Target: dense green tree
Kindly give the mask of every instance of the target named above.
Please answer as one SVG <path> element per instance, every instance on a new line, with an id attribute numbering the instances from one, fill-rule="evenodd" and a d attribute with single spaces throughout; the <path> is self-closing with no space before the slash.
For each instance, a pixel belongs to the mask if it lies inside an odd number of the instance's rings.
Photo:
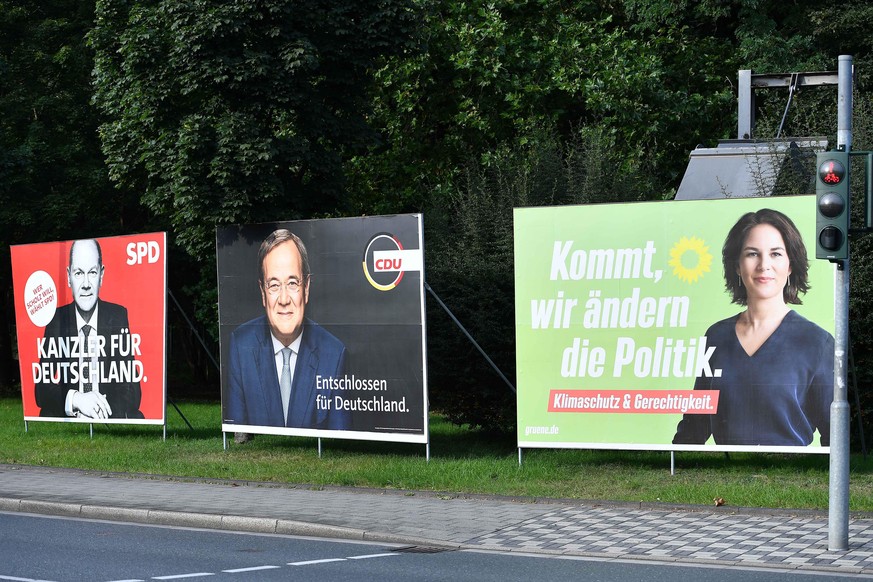
<path id="1" fill-rule="evenodd" d="M 346 214 L 426 211 L 428 280 L 511 378 L 514 359 L 511 300 L 511 208 L 519 205 L 669 198 L 681 179 L 691 148 L 736 135 L 735 79 L 738 68 L 767 73 L 834 69 L 838 54 L 854 54 L 860 97 L 870 90 L 873 11 L 865 1 L 807 0 L 499 0 L 491 2 L 300 0 L 163 0 L 81 3 L 60 0 L 0 2 L 0 260 L 12 243 L 131 231 L 151 218 L 137 207 L 135 197 L 171 229 L 171 240 L 196 259 L 184 276 L 201 322 L 214 322 L 213 244 L 215 224 Z M 431 398 L 460 421 L 504 429 L 514 416 L 508 390 L 450 322 L 431 324 Z M 803 91 L 795 96 L 782 135 L 834 135 L 834 95 L 825 91 Z M 869 345 L 864 277 L 854 276 L 852 336 L 860 338 L 855 358 L 869 368 Z M 757 137 L 774 137 L 785 110 L 786 91 L 759 93 Z M 857 273 L 867 273 L 867 242 L 855 245 Z M 0 338 L 0 383 L 12 348 Z M 0 298 L 0 318 L 11 315 L 11 287 Z M 859 127 L 857 147 L 866 147 L 868 133 Z M 0 279 L 7 280 L 8 259 L 0 262 Z M 97 126 L 105 160 L 98 151 Z M 442 317 L 432 305 L 432 320 Z"/>
<path id="2" fill-rule="evenodd" d="M 598 128 L 604 149 L 587 158 L 589 165 L 608 159 L 615 174 L 644 171 L 648 179 L 608 185 L 617 199 L 669 199 L 684 173 L 690 151 L 699 144 L 714 145 L 718 139 L 736 137 L 735 82 L 739 68 L 768 73 L 834 69 L 837 55 L 849 48 L 869 52 L 868 26 L 849 23 L 854 18 L 867 23 L 869 10 L 860 3 L 758 0 L 630 0 L 590 2 L 525 0 L 478 3 L 417 1 L 426 23 L 421 51 L 394 56 L 379 73 L 380 93 L 374 112 L 385 137 L 383 147 L 351 161 L 356 208 L 363 212 L 425 209 L 428 232 L 428 280 L 466 320 L 485 348 L 510 371 L 512 347 L 511 307 L 494 298 L 512 290 L 500 284 L 506 257 L 493 246 L 506 243 L 505 230 L 512 206 L 546 202 L 539 198 L 511 197 L 496 205 L 497 175 L 510 176 L 513 162 L 503 152 L 528 145 L 535 127 L 553 128 L 564 152 L 576 127 Z M 476 424 L 506 426 L 506 419 L 473 403 L 477 389 L 482 395 L 501 383 L 472 348 L 465 355 L 458 345 L 442 354 L 444 337 L 428 341 L 436 366 L 454 356 L 450 368 L 430 373 L 441 385 L 456 388 L 444 400 L 432 390 L 434 402 L 448 402 L 456 416 Z M 832 135 L 835 117 L 821 114 L 834 111 L 834 93 L 806 91 L 793 108 L 781 135 Z M 759 138 L 774 137 L 786 105 L 787 91 L 759 92 Z M 462 245 L 471 265 L 453 264 L 441 259 L 446 240 Z M 471 240 L 488 240 L 490 244 L 469 244 Z M 831 14 L 847 10 L 824 24 Z"/>
<path id="3" fill-rule="evenodd" d="M 620 158 L 614 136 L 597 128 L 577 128 L 564 138 L 548 127 L 536 127 L 525 133 L 520 143 L 495 148 L 480 160 L 471 160 L 463 167 L 458 189 L 434 198 L 425 216 L 428 281 L 435 292 L 478 343 L 510 383 L 515 383 L 515 339 L 513 207 L 631 201 L 640 199 L 652 184 L 645 167 Z M 515 394 L 435 301 L 428 308 L 428 357 L 431 406 L 458 424 L 466 424 L 492 431 L 508 431 L 515 423 Z"/>
<path id="4" fill-rule="evenodd" d="M 642 19 L 618 3 L 531 0 L 473 3 L 418 1 L 426 22 L 420 51 L 393 57 L 379 73 L 380 90 L 375 113 L 385 139 L 383 148 L 352 160 L 353 196 L 359 211 L 426 210 L 428 280 L 507 375 L 514 378 L 514 340 L 511 257 L 512 206 L 670 197 L 684 170 L 688 151 L 701 142 L 729 136 L 734 123 L 734 106 L 726 71 L 736 74 L 730 39 L 701 32 L 692 19 Z M 508 428 L 514 421 L 514 399 L 500 379 L 451 324 L 430 323 L 431 401 L 457 421 L 492 428 Z"/>
<path id="5" fill-rule="evenodd" d="M 0 2 L 0 281 L 4 282 L 0 294 L 0 387 L 9 386 L 18 379 L 18 369 L 12 359 L 13 331 L 13 305 L 9 245 L 15 244 L 119 233 L 134 227 L 138 218 L 136 197 L 111 187 L 101 152 L 97 132 L 98 118 L 95 110 L 90 106 L 92 55 L 85 45 L 85 36 L 93 20 L 93 4 L 64 0 Z"/>
<path id="6" fill-rule="evenodd" d="M 371 74 L 383 59 L 406 48 L 415 29 L 415 18 L 405 0 L 348 1 L 326 0 L 202 0 L 123 2 L 97 0 L 96 23 L 89 39 L 95 51 L 95 100 L 106 117 L 100 133 L 111 177 L 122 187 L 139 189 L 147 208 L 170 221 L 180 244 L 197 258 L 208 258 L 213 250 L 215 224 L 310 217 L 343 209 L 343 161 L 348 155 L 374 143 L 378 136 L 367 124 Z"/>
<path id="7" fill-rule="evenodd" d="M 643 23 L 619 3 L 531 0 L 480 3 L 417 1 L 425 20 L 422 51 L 393 57 L 379 73 L 381 91 L 374 112 L 384 133 L 386 146 L 375 155 L 357 159 L 354 186 L 360 206 L 420 207 L 434 189 L 450 184 L 470 157 L 476 157 L 500 145 L 521 141 L 530 128 L 549 123 L 567 137 L 575 125 L 597 126 L 614 135 L 622 158 L 645 162 L 661 180 L 648 195 L 654 198 L 669 196 L 681 176 L 688 150 L 702 142 L 729 136 L 735 109 L 729 79 L 737 73 L 730 40 L 700 31 L 686 18 Z"/>

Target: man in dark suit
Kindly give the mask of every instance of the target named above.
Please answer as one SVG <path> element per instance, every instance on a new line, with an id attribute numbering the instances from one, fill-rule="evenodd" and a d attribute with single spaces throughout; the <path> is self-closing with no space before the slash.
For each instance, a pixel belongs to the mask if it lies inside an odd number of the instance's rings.
<path id="1" fill-rule="evenodd" d="M 41 364 L 48 364 L 53 371 L 52 379 L 39 382 L 35 387 L 35 397 L 42 417 L 74 417 L 98 420 L 110 418 L 144 418 L 139 409 L 141 398 L 141 388 L 136 376 L 127 311 L 125 307 L 98 299 L 104 273 L 101 247 L 95 239 L 74 241 L 70 249 L 69 264 L 66 271 L 68 284 L 72 291 L 74 302 L 58 308 L 45 330 L 42 349 L 46 356 L 41 359 Z"/>
<path id="2" fill-rule="evenodd" d="M 230 339 L 225 422 L 242 425 L 344 430 L 350 427 L 350 411 L 333 409 L 332 399 L 324 381 L 344 376 L 346 349 L 342 342 L 317 324 L 305 318 L 305 308 L 309 300 L 310 270 L 307 251 L 300 238 L 284 228 L 270 234 L 259 248 L 259 287 L 265 314 L 241 325 L 233 332 Z M 321 379 L 322 389 L 317 388 Z"/>

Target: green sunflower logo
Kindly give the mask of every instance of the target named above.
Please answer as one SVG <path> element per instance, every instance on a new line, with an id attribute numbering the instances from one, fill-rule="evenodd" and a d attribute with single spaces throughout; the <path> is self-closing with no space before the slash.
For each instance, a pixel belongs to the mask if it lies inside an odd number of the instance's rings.
<path id="1" fill-rule="evenodd" d="M 688 283 L 695 283 L 702 277 L 704 273 L 709 272 L 712 261 L 712 255 L 708 252 L 709 248 L 704 241 L 696 237 L 683 237 L 670 249 L 670 259 L 668 263 L 673 269 L 673 274 L 680 279 Z"/>

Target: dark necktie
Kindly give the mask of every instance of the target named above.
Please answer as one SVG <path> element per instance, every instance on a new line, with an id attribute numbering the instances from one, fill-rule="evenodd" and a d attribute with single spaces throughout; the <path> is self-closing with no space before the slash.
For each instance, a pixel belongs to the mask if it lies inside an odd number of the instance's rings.
<path id="1" fill-rule="evenodd" d="M 88 368 L 88 373 L 83 382 L 83 391 L 88 392 L 92 391 L 91 374 L 91 365 L 90 354 L 91 352 L 89 344 L 89 334 L 92 328 L 91 326 L 86 324 L 82 328 L 82 332 L 84 336 L 84 341 L 85 353 L 89 355 L 87 370 Z"/>
<path id="2" fill-rule="evenodd" d="M 290 348 L 284 348 L 281 350 L 283 358 L 283 365 L 280 380 L 280 391 L 282 400 L 285 422 L 287 426 L 287 418 L 289 406 L 292 382 L 291 383 L 290 362 L 290 358 L 292 351 Z"/>

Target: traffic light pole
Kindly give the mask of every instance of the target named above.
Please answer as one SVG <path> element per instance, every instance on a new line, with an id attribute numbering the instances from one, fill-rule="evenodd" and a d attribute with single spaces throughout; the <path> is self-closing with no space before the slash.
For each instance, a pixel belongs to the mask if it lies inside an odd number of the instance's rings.
<path id="1" fill-rule="evenodd" d="M 830 411 L 829 521 L 828 549 L 832 551 L 848 551 L 849 495 L 849 406 L 847 396 L 848 318 L 850 258 L 834 261 L 837 265 L 835 288 L 835 343 L 834 366 L 834 398 Z M 852 56 L 841 55 L 839 59 L 838 78 L 838 149 L 848 153 L 851 149 L 852 133 L 852 110 L 853 64 Z"/>

